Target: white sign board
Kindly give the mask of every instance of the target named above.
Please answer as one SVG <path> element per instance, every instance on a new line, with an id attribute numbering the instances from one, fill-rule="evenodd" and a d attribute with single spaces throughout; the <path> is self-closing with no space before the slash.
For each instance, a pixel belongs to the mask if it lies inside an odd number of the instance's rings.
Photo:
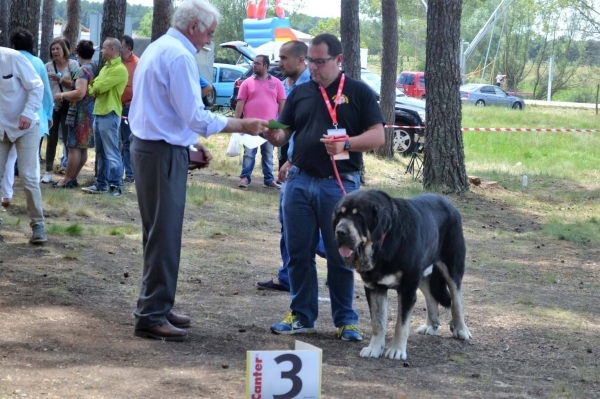
<path id="1" fill-rule="evenodd" d="M 312 345 L 296 340 L 295 350 L 279 351 L 247 351 L 247 380 L 246 399 L 321 399 L 321 378 L 322 350 Z"/>

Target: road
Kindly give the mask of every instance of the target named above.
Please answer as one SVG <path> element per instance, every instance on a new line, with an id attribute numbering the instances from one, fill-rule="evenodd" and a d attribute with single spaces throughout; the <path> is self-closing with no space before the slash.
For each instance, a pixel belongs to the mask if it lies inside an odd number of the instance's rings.
<path id="1" fill-rule="evenodd" d="M 526 105 L 532 105 L 544 107 L 557 107 L 576 108 L 595 109 L 597 104 L 585 103 L 561 102 L 555 101 L 551 101 L 529 100 L 525 100 Z"/>

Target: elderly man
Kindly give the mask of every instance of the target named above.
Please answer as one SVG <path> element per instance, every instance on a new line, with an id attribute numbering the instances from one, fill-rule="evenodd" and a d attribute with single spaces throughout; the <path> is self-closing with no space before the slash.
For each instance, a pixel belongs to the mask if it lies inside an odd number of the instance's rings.
<path id="1" fill-rule="evenodd" d="M 214 114 L 204 109 L 198 76 L 195 54 L 211 42 L 220 17 L 219 11 L 206 0 L 187 0 L 181 4 L 174 14 L 172 27 L 162 37 L 150 44 L 140 59 L 134 79 L 135 96 L 132 101 L 129 119 L 133 136 L 131 152 L 137 195 L 142 222 L 144 258 L 143 279 L 136 310 L 135 336 L 170 341 L 184 341 L 188 336 L 182 328 L 190 326 L 190 317 L 172 313 L 175 296 L 180 258 L 187 175 L 189 162 L 188 147 L 195 144 L 195 149 L 203 152 L 209 161 L 212 157 L 208 150 L 198 142 L 198 135 L 205 137 L 221 132 L 240 132 L 256 135 L 266 130 L 268 122 L 260 119 L 236 119 Z"/>
<path id="2" fill-rule="evenodd" d="M 122 197 L 122 187 L 123 165 L 119 145 L 119 129 L 122 113 L 122 107 L 121 98 L 128 81 L 128 72 L 120 57 L 122 48 L 120 40 L 113 38 L 108 38 L 104 41 L 101 51 L 101 55 L 106 62 L 96 78 L 88 85 L 88 93 L 96 98 L 93 113 L 95 117 L 94 122 L 94 137 L 97 162 L 97 173 L 95 185 L 81 189 L 86 193 L 95 194 L 101 194 L 108 193 L 115 197 Z"/>
<path id="3" fill-rule="evenodd" d="M 44 86 L 42 80 L 28 59 L 16 50 L 0 47 L 0 71 L 2 78 L 2 88 L 0 92 L 0 178 L 4 174 L 7 157 L 12 146 L 16 146 L 18 167 L 20 176 L 23 181 L 28 214 L 32 231 L 31 244 L 42 244 L 48 240 L 44 229 L 44 222 L 41 193 L 39 185 L 39 172 L 38 153 L 39 135 L 38 131 L 40 120 L 37 111 L 41 108 L 44 91 Z"/>
<path id="4" fill-rule="evenodd" d="M 328 278 L 333 321 L 337 329 L 337 338 L 347 341 L 362 341 L 362 332 L 357 328 L 358 314 L 353 308 L 354 286 L 354 273 L 345 264 L 335 242 L 331 219 L 335 205 L 343 195 L 343 191 L 351 192 L 359 189 L 360 183 L 359 173 L 362 162 L 362 153 L 383 145 L 385 141 L 382 114 L 373 91 L 364 83 L 346 76 L 340 68 L 343 59 L 341 42 L 332 34 L 322 34 L 315 37 L 309 46 L 307 60 L 312 80 L 295 88 L 290 94 L 278 121 L 290 127 L 286 129 L 270 129 L 263 135 L 274 145 L 280 147 L 289 141 L 294 131 L 293 167 L 289 169 L 284 193 L 283 204 L 285 239 L 290 258 L 288 266 L 291 298 L 290 311 L 282 322 L 271 325 L 271 332 L 279 334 L 315 333 L 315 320 L 318 316 L 318 284 L 315 257 L 320 228 L 326 253 Z M 348 151 L 344 158 L 336 161 L 337 171 L 333 168 L 331 157 Z M 345 140 L 331 141 L 329 135 L 346 136 Z M 342 187 L 338 186 L 337 176 L 339 172 Z"/>

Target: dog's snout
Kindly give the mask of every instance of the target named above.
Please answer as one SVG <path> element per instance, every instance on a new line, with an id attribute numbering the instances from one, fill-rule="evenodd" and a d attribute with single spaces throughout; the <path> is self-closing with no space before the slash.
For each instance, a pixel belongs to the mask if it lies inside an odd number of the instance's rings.
<path id="1" fill-rule="evenodd" d="M 341 224 L 339 224 L 336 229 L 336 235 L 341 238 L 346 237 L 348 234 L 348 230 L 346 226 Z"/>

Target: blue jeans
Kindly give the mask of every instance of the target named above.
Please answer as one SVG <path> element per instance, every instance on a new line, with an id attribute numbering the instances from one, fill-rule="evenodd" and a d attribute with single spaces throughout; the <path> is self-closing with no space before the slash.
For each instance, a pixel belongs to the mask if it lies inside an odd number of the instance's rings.
<path id="1" fill-rule="evenodd" d="M 280 284 L 289 290 L 290 287 L 288 270 L 289 258 L 290 260 L 285 240 L 285 231 L 284 227 L 282 205 L 285 188 L 285 183 L 283 183 L 281 187 L 279 209 L 279 220 L 281 224 L 280 250 L 282 261 L 282 266 L 278 270 L 278 274 L 277 278 Z M 316 249 L 316 254 L 322 258 L 326 259 L 325 250 L 321 233 L 319 235 L 319 242 Z"/>
<path id="2" fill-rule="evenodd" d="M 123 168 L 119 146 L 119 127 L 121 119 L 113 110 L 108 115 L 95 115 L 94 125 L 94 135 L 97 166 L 96 187 L 100 190 L 105 190 L 110 186 L 114 186 L 122 190 L 122 182 Z"/>
<path id="3" fill-rule="evenodd" d="M 315 256 L 319 238 L 319 229 L 321 230 L 327 261 L 327 269 L 333 322 L 337 328 L 349 324 L 357 324 L 359 314 L 353 309 L 354 287 L 354 271 L 346 266 L 335 242 L 332 224 L 332 216 L 334 208 L 343 195 L 335 179 L 321 179 L 310 176 L 295 166 L 289 170 L 283 198 L 283 205 L 285 240 L 290 258 L 288 268 L 290 283 L 291 307 L 303 325 L 312 327 L 318 316 L 318 283 Z M 342 180 L 345 189 L 348 193 L 358 190 L 360 186 L 360 177 L 358 173 L 350 175 L 343 174 Z"/>
<path id="4" fill-rule="evenodd" d="M 62 143 L 63 153 L 60 161 L 60 165 L 63 170 L 66 170 L 68 161 L 68 150 L 65 142 L 63 140 Z"/>
<path id="5" fill-rule="evenodd" d="M 128 120 L 122 119 L 120 126 L 120 137 L 122 146 L 121 155 L 125 173 L 125 176 L 132 178 L 134 177 L 130 153 L 130 139 L 131 131 L 130 126 Z M 122 116 L 128 117 L 129 112 L 129 108 L 123 107 L 122 110 Z"/>
<path id="6" fill-rule="evenodd" d="M 265 142 L 260 146 L 261 150 L 261 162 L 264 179 L 264 184 L 270 184 L 274 179 L 273 172 L 273 146 L 269 142 Z M 248 181 L 251 182 L 251 175 L 254 168 L 257 148 L 251 149 L 245 146 L 244 147 L 244 154 L 241 174 L 239 178 L 248 178 Z"/>

